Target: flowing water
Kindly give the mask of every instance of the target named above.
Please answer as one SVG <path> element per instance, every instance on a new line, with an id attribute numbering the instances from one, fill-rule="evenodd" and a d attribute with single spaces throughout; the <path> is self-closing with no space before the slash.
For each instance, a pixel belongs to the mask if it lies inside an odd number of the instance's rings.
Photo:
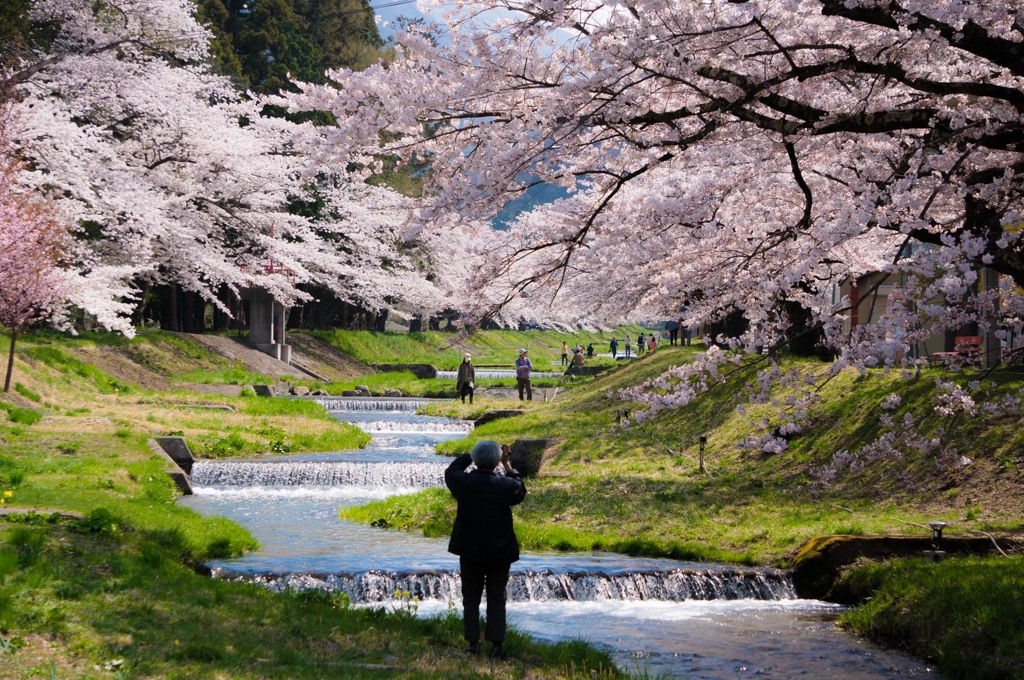
<path id="1" fill-rule="evenodd" d="M 785 571 L 594 553 L 526 552 L 514 566 L 508 589 L 508 623 L 545 640 L 580 638 L 609 649 L 621 667 L 674 677 L 703 678 L 769 677 L 907 678 L 936 677 L 923 663 L 866 643 L 835 628 L 838 607 L 822 602 L 797 599 Z M 317 399 L 335 416 L 374 434 L 371 446 L 363 450 L 278 457 L 271 461 L 197 461 L 192 472 L 196 494 L 181 501 L 201 512 L 229 517 L 249 528 L 261 543 L 260 549 L 243 557 L 212 562 L 217 577 L 257 581 L 270 589 L 316 588 L 345 592 L 354 603 L 367 606 L 394 605 L 394 592 L 405 591 L 420 598 L 418 614 L 431 615 L 459 606 L 458 560 L 446 551 L 446 540 L 343 521 L 337 517 L 338 508 L 443 485 L 442 474 L 447 462 L 432 453 L 435 443 L 464 435 L 472 425 L 456 420 L 416 416 L 413 411 L 427 400 Z"/>

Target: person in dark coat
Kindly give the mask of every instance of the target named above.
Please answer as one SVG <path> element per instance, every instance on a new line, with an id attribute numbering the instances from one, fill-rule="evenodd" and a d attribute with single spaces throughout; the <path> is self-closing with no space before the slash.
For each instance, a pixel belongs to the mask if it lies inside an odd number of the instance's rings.
<path id="1" fill-rule="evenodd" d="M 457 375 L 457 392 L 461 397 L 462 403 L 465 403 L 468 394 L 471 405 L 473 403 L 473 399 L 475 384 L 475 368 L 472 363 L 471 354 L 465 353 L 463 362 L 460 364 Z"/>
<path id="2" fill-rule="evenodd" d="M 526 488 L 519 474 L 509 464 L 509 447 L 490 440 L 477 442 L 470 453 L 457 457 L 445 470 L 445 483 L 457 502 L 457 511 L 447 551 L 459 555 L 463 600 L 464 636 L 468 643 L 467 653 L 476 654 L 479 649 L 480 625 L 479 608 L 485 586 L 487 599 L 485 639 L 492 643 L 491 658 L 506 659 L 503 647 L 506 628 L 506 588 L 511 564 L 519 559 L 519 545 L 513 528 L 512 507 L 522 502 L 526 494 Z M 504 476 L 494 474 L 499 462 L 504 469 Z M 472 462 L 476 469 L 466 472 Z"/>

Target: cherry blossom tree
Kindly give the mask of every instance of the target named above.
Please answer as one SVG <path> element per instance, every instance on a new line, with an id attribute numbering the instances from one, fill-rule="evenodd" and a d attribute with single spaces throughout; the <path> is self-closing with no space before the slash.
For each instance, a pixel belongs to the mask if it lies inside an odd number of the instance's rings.
<path id="1" fill-rule="evenodd" d="M 236 295 L 246 287 L 259 286 L 287 305 L 306 296 L 296 285 L 313 281 L 351 299 L 374 296 L 378 281 L 401 273 L 403 293 L 430 295 L 431 284 L 409 261 L 395 233 L 402 230 L 403 214 L 396 211 L 400 198 L 385 190 L 370 191 L 349 180 L 343 168 L 320 178 L 313 175 L 309 160 L 294 153 L 293 140 L 301 129 L 286 119 L 262 116 L 263 103 L 233 88 L 231 81 L 208 68 L 210 31 L 196 22 L 190 0 L 114 0 L 102 3 L 71 3 L 60 0 L 32 0 L 29 19 L 54 33 L 44 44 L 26 46 L 19 63 L 2 75 L 25 100 L 25 111 L 12 135 L 30 161 L 22 183 L 56 196 L 75 227 L 66 265 L 76 279 L 71 301 L 108 327 L 131 333 L 129 317 L 142 286 L 171 284 L 206 298 L 230 314 L 216 293 L 225 289 Z M 307 198 L 317 182 L 326 186 L 324 216 L 299 215 L 290 206 Z M 357 221 L 372 213 L 374 220 Z"/>
<path id="2" fill-rule="evenodd" d="M 606 320 L 676 317 L 682 308 L 686 325 L 705 327 L 740 312 L 748 329 L 736 338 L 716 338 L 731 348 L 774 352 L 810 328 L 840 355 L 834 367 L 895 365 L 921 338 L 974 323 L 995 336 L 1020 328 L 1024 271 L 1020 238 L 1024 218 L 1024 3 L 945 0 L 488 0 L 457 3 L 445 17 L 448 39 L 440 42 L 414 30 L 402 36 L 399 59 L 361 72 L 331 72 L 329 85 L 309 86 L 291 100 L 295 108 L 331 110 L 340 123 L 324 135 L 338 162 L 371 162 L 383 154 L 431 159 L 427 204 L 413 228 L 454 233 L 480 222 L 542 184 L 561 187 L 564 197 L 530 207 L 504 231 L 479 241 L 473 286 L 481 317 L 528 295 L 532 304 L 568 321 L 584 316 Z M 685 403 L 737 356 L 729 351 L 718 351 L 628 396 L 648 402 L 652 412 Z M 851 331 L 842 321 L 852 301 L 832 300 L 839 283 L 880 271 L 900 290 L 880 317 Z M 978 291 L 982 267 L 1002 274 L 1005 285 Z M 438 0 L 420 6 L 453 7 Z"/>
<path id="3" fill-rule="evenodd" d="M 17 190 L 17 176 L 21 169 L 8 136 L 13 106 L 0 106 L 0 323 L 10 334 L 9 350 L 4 383 L 4 392 L 9 392 L 12 376 L 16 342 L 19 334 L 36 323 L 52 318 L 63 306 L 67 291 L 66 278 L 57 265 L 66 241 L 66 229 L 52 206 L 42 199 Z"/>

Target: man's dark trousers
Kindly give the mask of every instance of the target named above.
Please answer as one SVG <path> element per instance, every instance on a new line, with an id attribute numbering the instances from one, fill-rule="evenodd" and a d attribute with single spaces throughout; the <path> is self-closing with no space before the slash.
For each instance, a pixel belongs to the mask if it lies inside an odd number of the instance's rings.
<path id="1" fill-rule="evenodd" d="M 510 564 L 488 564 L 460 556 L 460 563 L 464 613 L 464 636 L 467 641 L 474 642 L 480 640 L 480 605 L 486 582 L 487 606 L 486 629 L 484 639 L 493 642 L 504 642 L 506 627 L 506 587 L 509 576 Z"/>

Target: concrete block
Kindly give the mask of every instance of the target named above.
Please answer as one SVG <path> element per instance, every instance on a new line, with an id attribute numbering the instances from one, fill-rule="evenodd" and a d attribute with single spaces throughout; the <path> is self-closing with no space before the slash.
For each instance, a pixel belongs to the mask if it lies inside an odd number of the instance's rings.
<path id="1" fill-rule="evenodd" d="M 272 385 L 253 385 L 253 388 L 257 396 L 269 397 L 273 397 L 277 396 L 275 387 Z"/>
<path id="2" fill-rule="evenodd" d="M 544 453 L 555 440 L 546 439 L 520 439 L 515 441 L 512 446 L 509 458 L 511 466 L 518 471 L 525 477 L 537 476 L 542 466 Z"/>
<path id="3" fill-rule="evenodd" d="M 160 437 L 155 437 L 156 441 L 161 448 L 175 464 L 187 473 L 191 474 L 194 458 L 184 438 L 179 436 L 164 436 Z"/>

